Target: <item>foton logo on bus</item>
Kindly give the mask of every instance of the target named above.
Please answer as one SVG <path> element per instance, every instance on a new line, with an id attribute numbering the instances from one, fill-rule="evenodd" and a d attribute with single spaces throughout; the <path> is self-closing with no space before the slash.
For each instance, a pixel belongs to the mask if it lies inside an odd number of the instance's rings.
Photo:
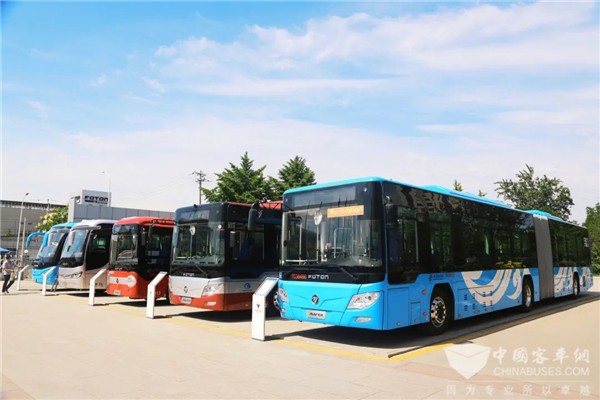
<path id="1" fill-rule="evenodd" d="M 330 279 L 329 275 L 323 274 L 302 274 L 294 273 L 292 274 L 291 275 L 291 279 L 294 280 L 328 280 Z"/>

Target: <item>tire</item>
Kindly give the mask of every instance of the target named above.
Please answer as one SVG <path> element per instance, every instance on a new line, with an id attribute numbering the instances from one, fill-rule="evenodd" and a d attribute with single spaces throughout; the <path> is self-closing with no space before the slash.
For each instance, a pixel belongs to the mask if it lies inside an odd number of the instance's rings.
<path id="1" fill-rule="evenodd" d="M 426 323 L 424 327 L 426 333 L 430 335 L 438 335 L 444 333 L 448 328 L 452 320 L 453 310 L 452 304 L 450 300 L 450 297 L 446 291 L 437 287 L 433 292 L 430 301 L 429 311 L 430 315 L 429 322 Z"/>
<path id="2" fill-rule="evenodd" d="M 277 290 L 278 286 L 275 286 L 271 292 L 269 294 L 266 299 L 266 316 L 271 317 L 280 316 L 279 303 L 278 305 L 277 296 Z"/>
<path id="3" fill-rule="evenodd" d="M 579 278 L 577 274 L 576 273 L 573 277 L 573 291 L 571 295 L 571 298 L 574 299 L 578 298 L 580 294 L 580 287 Z"/>
<path id="4" fill-rule="evenodd" d="M 530 279 L 528 277 L 523 280 L 522 287 L 522 303 L 520 307 L 520 311 L 525 313 L 530 311 L 533 307 L 534 300 L 533 293 L 533 286 Z"/>

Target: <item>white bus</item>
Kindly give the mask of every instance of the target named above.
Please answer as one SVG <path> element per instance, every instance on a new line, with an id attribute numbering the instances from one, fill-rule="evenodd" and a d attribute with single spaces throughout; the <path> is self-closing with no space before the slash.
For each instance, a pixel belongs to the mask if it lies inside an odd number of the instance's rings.
<path id="1" fill-rule="evenodd" d="M 67 237 L 63 247 L 59 263 L 58 284 L 58 288 L 83 289 L 88 289 L 90 284 L 90 280 L 100 269 L 108 266 L 110 250 L 110 243 L 112 228 L 116 221 L 112 220 L 85 220 L 73 226 Z M 106 278 L 96 280 L 96 289 L 106 289 L 107 285 Z"/>

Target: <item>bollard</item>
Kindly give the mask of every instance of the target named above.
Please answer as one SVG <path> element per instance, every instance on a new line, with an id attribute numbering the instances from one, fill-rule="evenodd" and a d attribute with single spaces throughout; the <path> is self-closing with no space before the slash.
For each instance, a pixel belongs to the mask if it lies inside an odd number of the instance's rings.
<path id="1" fill-rule="evenodd" d="M 147 294 L 147 298 L 146 317 L 152 319 L 154 318 L 155 292 L 156 287 L 169 273 L 165 271 L 161 271 L 151 282 L 148 286 Z"/>
<path id="2" fill-rule="evenodd" d="M 100 269 L 96 275 L 90 280 L 89 291 L 88 305 L 93 306 L 94 306 L 95 298 L 95 284 L 97 279 L 106 272 L 108 268 L 104 268 Z"/>
<path id="3" fill-rule="evenodd" d="M 47 279 L 49 274 L 53 272 L 55 269 L 60 268 L 57 266 L 51 267 L 48 271 L 43 274 L 42 291 L 42 295 L 45 296 L 46 296 Z"/>
<path id="4" fill-rule="evenodd" d="M 22 278 L 22 276 L 25 270 L 27 270 L 30 266 L 29 264 L 24 267 L 24 268 L 19 271 L 17 279 L 17 291 L 20 291 L 20 286 Z"/>

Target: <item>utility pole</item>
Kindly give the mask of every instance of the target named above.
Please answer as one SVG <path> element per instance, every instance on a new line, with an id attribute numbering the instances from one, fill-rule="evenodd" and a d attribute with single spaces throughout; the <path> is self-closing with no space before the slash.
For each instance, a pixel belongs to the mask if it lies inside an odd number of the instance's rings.
<path id="1" fill-rule="evenodd" d="M 205 182 L 209 182 L 206 178 L 206 174 L 201 170 L 199 171 L 195 171 L 191 174 L 196 176 L 196 182 L 198 183 L 199 193 L 199 205 L 202 204 L 202 183 Z"/>

